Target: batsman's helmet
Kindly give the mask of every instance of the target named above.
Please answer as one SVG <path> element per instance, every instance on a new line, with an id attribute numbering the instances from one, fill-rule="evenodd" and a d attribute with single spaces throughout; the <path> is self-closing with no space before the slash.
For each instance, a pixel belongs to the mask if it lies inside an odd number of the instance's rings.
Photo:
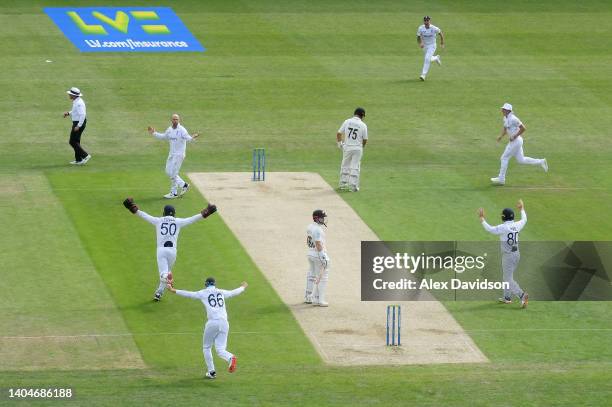
<path id="1" fill-rule="evenodd" d="M 322 210 L 318 209 L 314 211 L 313 210 L 312 218 L 313 216 L 313 221 L 319 224 L 321 224 L 326 226 L 325 220 L 327 216 L 326 213 Z"/>
<path id="2" fill-rule="evenodd" d="M 502 221 L 510 221 L 514 220 L 515 216 L 514 212 L 513 210 L 509 208 L 505 208 L 502 212 Z"/>
<path id="3" fill-rule="evenodd" d="M 165 205 L 163 211 L 163 216 L 175 216 L 175 208 L 171 205 Z"/>
<path id="4" fill-rule="evenodd" d="M 364 118 L 366 114 L 365 109 L 360 107 L 359 107 L 355 109 L 354 114 L 355 116 L 359 116 L 360 118 Z"/>
<path id="5" fill-rule="evenodd" d="M 215 286 L 216 283 L 215 278 L 211 277 L 208 277 L 205 282 L 205 287 Z"/>

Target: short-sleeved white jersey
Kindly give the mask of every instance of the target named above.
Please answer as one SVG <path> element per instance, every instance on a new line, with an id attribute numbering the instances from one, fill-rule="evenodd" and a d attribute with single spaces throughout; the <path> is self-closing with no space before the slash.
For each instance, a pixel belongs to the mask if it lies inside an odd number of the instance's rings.
<path id="1" fill-rule="evenodd" d="M 189 135 L 187 131 L 183 126 L 179 124 L 175 130 L 172 126 L 168 127 L 164 133 L 155 132 L 154 135 L 156 138 L 169 141 L 170 148 L 169 155 L 185 155 L 186 151 L 186 142 L 191 141 L 193 138 Z"/>
<path id="2" fill-rule="evenodd" d="M 442 31 L 436 26 L 430 24 L 429 28 L 426 28 L 424 24 L 418 27 L 416 35 L 421 38 L 425 46 L 436 44 L 436 35 Z"/>
<path id="3" fill-rule="evenodd" d="M 170 216 L 154 217 L 139 209 L 136 214 L 148 222 L 154 225 L 156 229 L 157 243 L 157 247 L 168 247 L 165 242 L 172 242 L 172 247 L 176 248 L 179 234 L 182 227 L 189 225 L 199 220 L 204 219 L 200 213 L 189 218 L 177 218 Z"/>
<path id="4" fill-rule="evenodd" d="M 506 129 L 510 137 L 515 137 L 515 136 L 519 131 L 520 126 L 523 124 L 520 119 L 511 112 L 508 115 L 503 118 L 504 126 Z"/>
<path id="5" fill-rule="evenodd" d="M 313 222 L 308 226 L 307 231 L 307 240 L 308 256 L 319 257 L 319 253 L 316 248 L 315 242 L 319 241 L 322 246 L 322 252 L 326 252 L 326 242 L 325 232 L 322 226 L 315 222 Z"/>
<path id="6" fill-rule="evenodd" d="M 345 138 L 344 137 L 345 148 L 362 148 L 363 144 L 363 140 L 367 140 L 368 138 L 367 126 L 358 116 L 354 116 L 344 121 L 340 128 L 339 127 L 338 133 L 344 134 Z"/>
<path id="7" fill-rule="evenodd" d="M 245 290 L 244 286 L 230 291 L 216 288 L 217 287 L 211 286 L 196 292 L 181 290 L 176 290 L 176 294 L 186 297 L 200 300 L 204 306 L 206 310 L 208 320 L 227 320 L 227 313 L 225 303 L 226 299 L 240 294 Z"/>
<path id="8" fill-rule="evenodd" d="M 484 229 L 491 233 L 499 236 L 501 245 L 502 252 L 509 253 L 518 251 L 519 241 L 519 233 L 523 228 L 527 221 L 527 216 L 525 211 L 521 209 L 521 219 L 518 221 L 508 221 L 496 226 L 491 226 L 485 221 L 482 222 Z"/>

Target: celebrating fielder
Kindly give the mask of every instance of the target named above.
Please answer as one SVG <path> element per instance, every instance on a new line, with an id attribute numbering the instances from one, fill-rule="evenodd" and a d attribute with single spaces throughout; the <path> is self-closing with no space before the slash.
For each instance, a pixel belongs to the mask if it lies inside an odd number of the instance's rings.
<path id="1" fill-rule="evenodd" d="M 316 305 L 323 307 L 327 307 L 328 303 L 325 296 L 330 264 L 330 259 L 326 251 L 325 242 L 325 233 L 322 226 L 327 226 L 325 222 L 327 215 L 323 210 L 317 209 L 312 213 L 313 221 L 307 228 L 307 244 L 308 252 L 307 257 L 309 265 L 305 294 L 305 303 Z"/>
<path id="2" fill-rule="evenodd" d="M 509 141 L 500 159 L 501 163 L 500 169 L 498 177 L 491 178 L 491 182 L 497 185 L 504 185 L 505 181 L 506 173 L 510 158 L 515 157 L 519 164 L 540 165 L 547 173 L 548 167 L 546 159 L 536 159 L 529 157 L 525 157 L 523 151 L 523 140 L 522 135 L 527 130 L 518 117 L 514 115 L 512 104 L 505 103 L 501 108 L 504 119 L 503 129 L 501 134 L 497 139 L 498 143 L 507 133 L 509 137 Z"/>
<path id="3" fill-rule="evenodd" d="M 437 45 L 437 35 L 440 35 L 440 44 L 441 48 L 445 48 L 443 32 L 439 28 L 429 23 L 431 19 L 428 15 L 423 18 L 424 24 L 419 26 L 417 30 L 417 42 L 420 48 L 422 48 L 424 53 L 424 62 L 422 72 L 420 79 L 421 81 L 425 81 L 427 75 L 430 68 L 431 62 L 435 62 L 439 65 L 441 65 L 441 60 L 440 55 L 434 55 Z"/>
<path id="4" fill-rule="evenodd" d="M 215 278 L 209 277 L 206 280 L 204 289 L 196 292 L 181 290 L 177 290 L 170 284 L 167 286 L 169 290 L 181 296 L 200 300 L 206 309 L 207 319 L 203 335 L 203 352 L 207 370 L 205 377 L 209 379 L 216 379 L 216 373 L 211 349 L 214 344 L 217 355 L 229 363 L 228 372 L 233 373 L 236 369 L 237 361 L 236 356 L 226 350 L 229 331 L 229 326 L 225 304 L 226 299 L 241 294 L 249 284 L 243 281 L 240 287 L 230 291 L 215 288 Z"/>
<path id="5" fill-rule="evenodd" d="M 365 109 L 358 107 L 354 112 L 354 116 L 344 121 L 337 133 L 337 145 L 343 152 L 343 156 L 341 166 L 339 189 L 354 192 L 359 191 L 360 171 L 360 164 L 364 149 L 368 139 L 367 125 L 362 121 L 365 117 Z"/>
<path id="6" fill-rule="evenodd" d="M 160 282 L 153 299 L 155 302 L 160 301 L 165 289 L 167 283 L 172 284 L 173 279 L 172 272 L 172 268 L 176 260 L 178 238 L 181 228 L 200 220 L 206 218 L 217 211 L 216 205 L 210 204 L 198 214 L 188 218 L 175 218 L 175 208 L 169 204 L 164 207 L 162 217 L 154 217 L 139 209 L 132 198 L 126 198 L 123 203 L 129 211 L 155 226 L 157 238 L 157 260 Z"/>
<path id="7" fill-rule="evenodd" d="M 502 257 L 503 281 L 509 285 L 508 289 L 504 288 L 503 297 L 498 300 L 506 304 L 512 304 L 512 299 L 511 295 L 515 295 L 520 299 L 522 308 L 526 308 L 528 303 L 528 294 L 522 290 L 513 277 L 518 265 L 520 259 L 519 244 L 519 233 L 523 228 L 527 221 L 527 216 L 524 207 L 523 201 L 519 200 L 517 206 L 521 213 L 521 219 L 518 221 L 514 221 L 514 211 L 509 208 L 505 208 L 502 212 L 502 224 L 495 226 L 491 226 L 486 222 L 483 208 L 479 208 L 478 212 L 481 223 L 485 230 L 500 237 Z"/>
<path id="8" fill-rule="evenodd" d="M 187 192 L 189 185 L 179 175 L 179 171 L 186 154 L 186 143 L 197 138 L 200 134 L 196 133 L 189 135 L 186 129 L 180 123 L 180 116 L 177 114 L 173 114 L 171 120 L 171 126 L 167 128 L 164 133 L 157 133 L 154 128 L 148 125 L 148 132 L 158 139 L 169 141 L 170 147 L 169 155 L 167 159 L 165 170 L 171 181 L 171 188 L 169 193 L 163 198 L 172 199 L 182 195 Z"/>

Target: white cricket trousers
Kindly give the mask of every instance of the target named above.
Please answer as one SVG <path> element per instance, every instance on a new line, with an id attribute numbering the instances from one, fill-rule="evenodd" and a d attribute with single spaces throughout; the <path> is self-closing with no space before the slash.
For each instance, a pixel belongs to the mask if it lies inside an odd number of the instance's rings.
<path id="1" fill-rule="evenodd" d="M 177 188 L 182 187 L 185 183 L 183 179 L 179 176 L 179 172 L 183 161 L 185 156 L 181 154 L 172 154 L 168 156 L 165 170 L 171 181 L 171 193 L 177 194 Z"/>
<path id="2" fill-rule="evenodd" d="M 435 43 L 431 45 L 425 45 L 423 49 L 424 55 L 424 62 L 422 72 L 422 76 L 425 78 L 430 68 L 431 64 L 435 59 L 434 54 L 436 50 L 437 46 Z"/>
<path id="3" fill-rule="evenodd" d="M 506 147 L 500 159 L 501 163 L 499 175 L 499 179 L 501 182 L 505 182 L 505 178 L 509 161 L 514 156 L 519 164 L 542 165 L 544 161 L 543 159 L 536 159 L 529 157 L 525 157 L 523 151 L 523 140 L 521 136 L 517 136 L 514 140 L 509 142 Z"/>
<path id="4" fill-rule="evenodd" d="M 514 280 L 513 275 L 518 266 L 520 255 L 519 251 L 508 253 L 502 253 L 502 259 L 503 281 L 509 283 L 509 289 L 504 289 L 503 293 L 505 298 L 511 298 L 511 295 L 514 295 L 520 298 L 523 294 L 523 291 L 517 282 Z"/>
<path id="5" fill-rule="evenodd" d="M 229 363 L 230 360 L 234 355 L 226 350 L 229 328 L 229 324 L 227 320 L 223 319 L 217 319 L 213 320 L 208 320 L 205 326 L 203 337 L 203 352 L 208 371 L 209 372 L 215 371 L 214 363 L 211 349 L 214 344 L 217 355 Z"/>
<path id="6" fill-rule="evenodd" d="M 160 282 L 157 291 L 158 293 L 163 294 L 166 287 L 168 273 L 170 273 L 174 264 L 176 260 L 176 248 L 172 247 L 158 247 L 157 250 L 157 261 L 159 274 L 159 278 Z"/>
<path id="7" fill-rule="evenodd" d="M 305 295 L 305 300 L 310 301 L 316 304 L 320 302 L 326 303 L 326 290 L 328 279 L 331 259 L 327 261 L 327 268 L 324 268 L 321 261 L 318 257 L 308 256 L 309 269 L 307 275 L 307 281 Z M 319 283 L 315 284 L 317 278 L 319 278 Z"/>
<path id="8" fill-rule="evenodd" d="M 353 189 L 359 189 L 360 173 L 360 164 L 363 153 L 363 147 L 347 147 L 345 146 L 343 150 L 343 156 L 341 166 L 340 183 L 340 187 L 344 187 L 348 186 Z"/>

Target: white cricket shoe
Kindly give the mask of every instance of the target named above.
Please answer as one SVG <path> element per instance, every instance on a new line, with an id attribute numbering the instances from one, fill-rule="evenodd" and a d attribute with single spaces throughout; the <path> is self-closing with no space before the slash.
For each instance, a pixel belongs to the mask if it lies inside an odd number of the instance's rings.
<path id="1" fill-rule="evenodd" d="M 441 58 L 439 55 L 435 57 L 435 61 L 439 66 L 443 65 L 441 63 Z"/>
<path id="2" fill-rule="evenodd" d="M 548 167 L 547 160 L 545 159 L 543 159 L 543 161 L 541 165 L 545 172 L 548 172 Z"/>
<path id="3" fill-rule="evenodd" d="M 210 371 L 212 372 L 207 372 L 205 375 L 205 376 L 207 379 L 211 379 L 211 380 L 216 378 L 216 372 L 214 371 Z"/>
<path id="4" fill-rule="evenodd" d="M 182 187 L 179 195 L 181 196 L 185 194 L 189 189 L 189 184 L 187 183 L 185 183 L 183 187 Z"/>
<path id="5" fill-rule="evenodd" d="M 73 165 L 78 165 L 79 163 L 78 161 L 74 160 L 75 161 L 70 161 L 70 164 Z"/>
<path id="6" fill-rule="evenodd" d="M 82 164 L 84 164 L 88 162 L 92 157 L 92 156 L 88 154 L 85 158 L 82 159 Z"/>
<path id="7" fill-rule="evenodd" d="M 505 181 L 501 181 L 498 176 L 490 179 L 493 184 L 500 185 L 504 185 L 505 183 Z"/>
<path id="8" fill-rule="evenodd" d="M 169 199 L 174 199 L 178 197 L 178 195 L 171 192 L 169 193 L 165 195 L 164 194 L 164 198 Z"/>
<path id="9" fill-rule="evenodd" d="M 318 305 L 320 307 L 328 307 L 329 305 L 329 303 L 325 301 L 320 301 L 315 305 Z"/>
<path id="10" fill-rule="evenodd" d="M 310 296 L 305 296 L 304 303 L 307 304 L 312 304 L 313 302 L 312 297 Z"/>
<path id="11" fill-rule="evenodd" d="M 425 76 L 422 75 L 418 78 L 422 81 L 425 81 Z"/>

